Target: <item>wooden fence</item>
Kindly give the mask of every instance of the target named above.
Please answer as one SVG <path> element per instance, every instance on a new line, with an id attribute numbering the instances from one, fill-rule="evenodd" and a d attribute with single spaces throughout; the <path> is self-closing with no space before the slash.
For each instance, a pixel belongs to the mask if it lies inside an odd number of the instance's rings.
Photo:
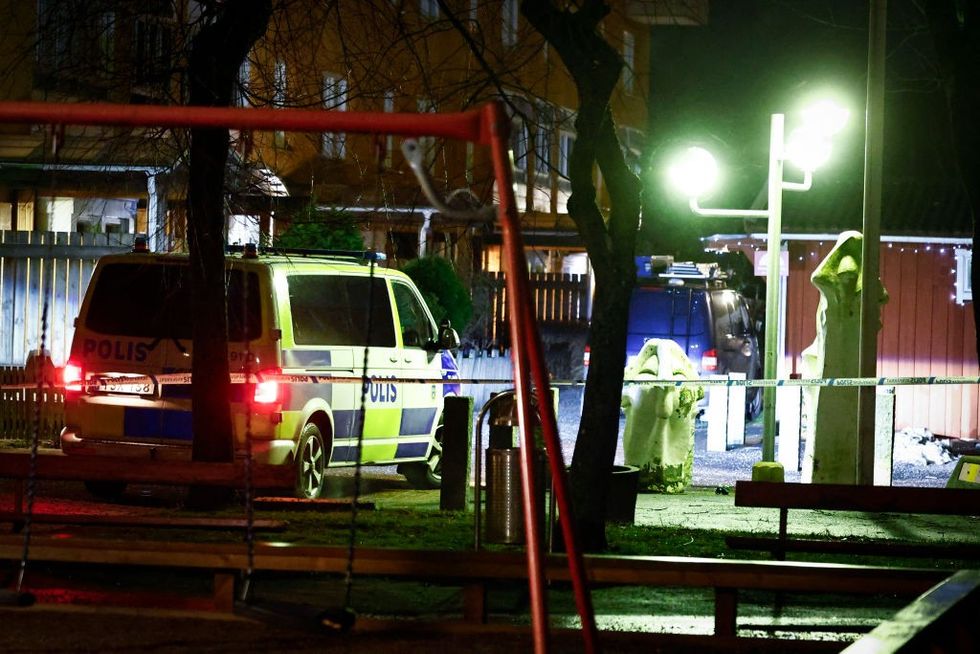
<path id="1" fill-rule="evenodd" d="M 46 386 L 38 391 L 34 370 L 23 367 L 0 367 L 0 439 L 21 442 L 25 444 L 32 442 L 36 431 L 39 441 L 43 445 L 53 445 L 57 443 L 64 420 L 64 399 L 62 391 Z M 53 368 L 46 367 L 44 376 L 50 380 L 55 372 Z M 9 388 L 13 385 L 23 386 L 20 388 Z"/>
<path id="2" fill-rule="evenodd" d="M 579 274 L 551 273 L 530 273 L 529 284 L 535 316 L 539 325 L 586 326 L 591 316 L 591 290 L 588 276 Z M 488 312 L 484 320 L 483 332 L 480 336 L 487 343 L 499 343 L 509 341 L 507 324 L 510 320 L 506 303 L 505 272 L 491 272 L 484 275 L 486 293 L 485 297 L 474 297 L 475 304 L 485 302 Z"/>
<path id="3" fill-rule="evenodd" d="M 48 304 L 48 327 L 43 344 L 56 365 L 62 365 L 67 357 L 80 304 L 97 259 L 103 255 L 131 250 L 134 236 L 129 234 L 90 234 L 59 232 L 0 231 L 0 365 L 23 366 L 29 353 L 38 349 L 41 342 L 41 318 L 44 305 Z"/>

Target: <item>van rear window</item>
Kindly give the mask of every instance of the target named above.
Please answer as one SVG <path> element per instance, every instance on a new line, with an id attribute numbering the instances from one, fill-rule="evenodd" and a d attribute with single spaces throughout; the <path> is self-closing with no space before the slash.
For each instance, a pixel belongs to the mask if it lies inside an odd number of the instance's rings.
<path id="1" fill-rule="evenodd" d="M 318 275 L 292 275 L 288 277 L 289 294 L 294 340 L 297 345 L 364 345 L 370 328 L 370 346 L 394 347 L 396 343 L 391 305 L 385 279 L 322 274 Z M 369 309 L 371 317 L 369 326 Z"/>
<path id="2" fill-rule="evenodd" d="M 100 333 L 134 337 L 192 339 L 193 317 L 191 306 L 189 266 L 180 264 L 150 265 L 135 263 L 113 263 L 102 267 L 93 290 L 85 323 L 87 328 Z M 261 336 L 261 305 L 259 297 L 258 276 L 254 273 L 247 273 L 248 299 L 244 298 L 245 273 L 241 271 L 227 271 L 226 276 L 228 338 L 232 341 L 252 340 Z"/>

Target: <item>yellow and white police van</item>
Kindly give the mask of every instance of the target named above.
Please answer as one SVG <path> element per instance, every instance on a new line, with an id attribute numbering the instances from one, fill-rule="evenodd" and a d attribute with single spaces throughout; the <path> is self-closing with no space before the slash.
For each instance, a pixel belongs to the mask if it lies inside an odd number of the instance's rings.
<path id="1" fill-rule="evenodd" d="M 232 383 L 231 407 L 237 452 L 245 452 L 245 433 L 250 433 L 255 462 L 295 466 L 297 496 L 315 499 L 322 492 L 326 467 L 362 464 L 399 464 L 399 470 L 415 487 L 437 487 L 440 482 L 441 422 L 444 395 L 458 393 L 458 370 L 451 351 L 459 345 L 458 335 L 447 324 L 437 327 L 416 286 L 406 274 L 364 260 L 371 253 L 321 254 L 302 251 L 259 254 L 247 247 L 241 255 L 225 257 L 230 373 L 252 372 L 260 376 L 252 398 L 243 397 L 247 385 Z M 65 422 L 60 445 L 66 454 L 177 460 L 190 460 L 192 442 L 191 397 L 192 315 L 190 308 L 190 274 L 187 255 L 135 253 L 104 256 L 96 266 L 77 319 L 69 360 L 65 368 Z M 120 494 L 125 488 L 124 482 L 92 482 L 87 487 L 98 495 Z M 361 381 L 366 350 L 368 382 Z M 361 411 L 362 384 L 366 403 Z"/>

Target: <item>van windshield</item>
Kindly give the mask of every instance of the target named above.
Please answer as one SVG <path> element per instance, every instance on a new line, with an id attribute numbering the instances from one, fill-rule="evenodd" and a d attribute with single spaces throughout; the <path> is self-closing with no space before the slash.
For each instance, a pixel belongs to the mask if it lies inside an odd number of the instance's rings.
<path id="1" fill-rule="evenodd" d="M 190 270 L 186 264 L 143 264 L 135 263 L 113 263 L 102 267 L 92 293 L 85 324 L 88 329 L 96 332 L 122 336 L 186 340 L 192 338 L 193 318 L 190 293 Z M 226 271 L 228 334 L 229 341 L 255 340 L 261 333 L 261 313 L 257 274 L 237 271 Z M 243 298 L 247 280 L 248 299 Z"/>

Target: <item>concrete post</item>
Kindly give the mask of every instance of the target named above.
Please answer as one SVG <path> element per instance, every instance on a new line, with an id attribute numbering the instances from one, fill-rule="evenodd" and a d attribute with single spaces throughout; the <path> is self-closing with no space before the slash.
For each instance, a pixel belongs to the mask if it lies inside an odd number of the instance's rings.
<path id="1" fill-rule="evenodd" d="M 444 413 L 441 469 L 442 479 L 440 491 L 440 510 L 465 511 L 467 502 L 467 487 L 469 479 L 470 446 L 473 428 L 473 399 L 469 397 L 451 397 L 444 398 Z"/>

